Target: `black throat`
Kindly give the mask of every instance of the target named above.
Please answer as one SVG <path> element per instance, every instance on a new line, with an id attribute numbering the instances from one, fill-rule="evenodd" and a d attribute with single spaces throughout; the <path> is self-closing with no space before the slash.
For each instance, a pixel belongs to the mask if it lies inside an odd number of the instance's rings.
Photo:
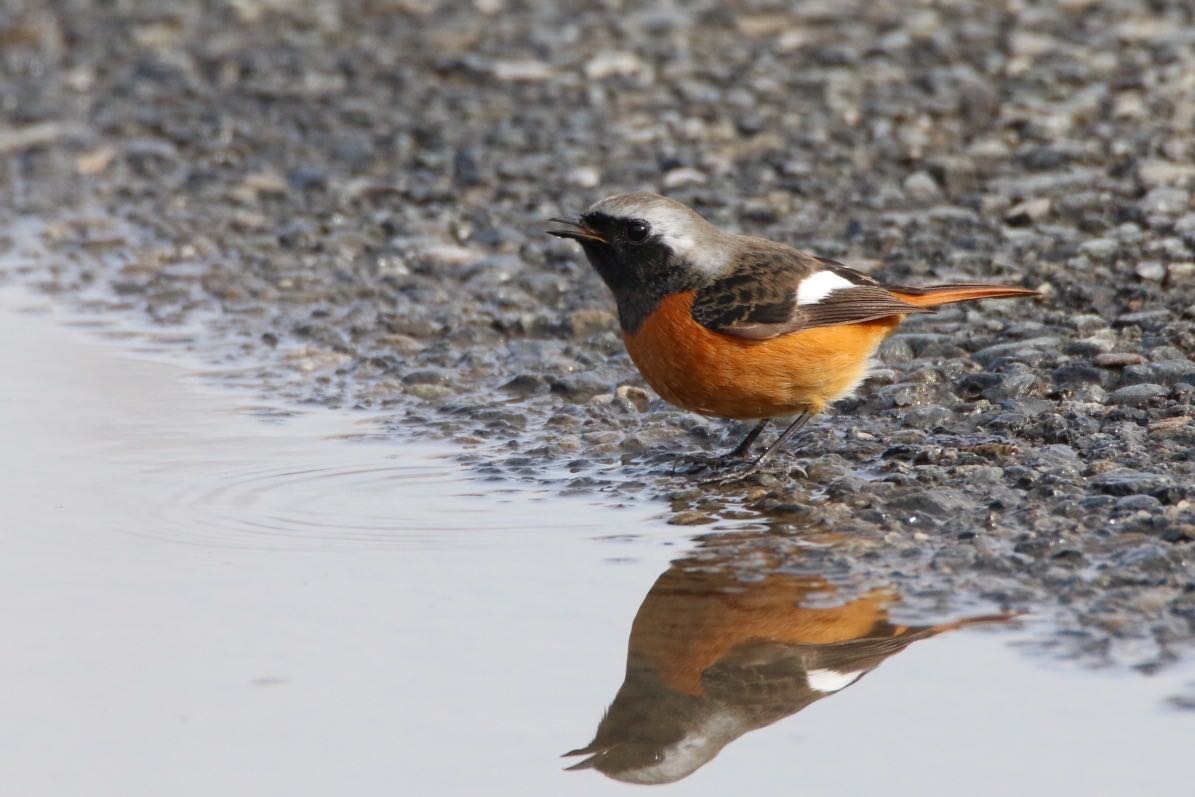
<path id="1" fill-rule="evenodd" d="M 618 309 L 620 325 L 625 334 L 634 334 L 668 294 L 700 289 L 704 282 L 695 276 L 695 271 L 676 257 L 669 248 L 653 240 L 637 246 L 616 246 L 588 241 L 581 241 L 587 258 L 614 295 Z"/>

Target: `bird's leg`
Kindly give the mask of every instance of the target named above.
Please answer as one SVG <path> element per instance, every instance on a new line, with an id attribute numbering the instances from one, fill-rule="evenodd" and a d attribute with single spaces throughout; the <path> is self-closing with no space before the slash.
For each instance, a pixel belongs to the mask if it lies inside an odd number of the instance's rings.
<path id="1" fill-rule="evenodd" d="M 758 422 L 735 448 L 725 454 L 714 456 L 702 454 L 691 454 L 683 455 L 684 459 L 692 463 L 693 467 L 689 468 L 686 472 L 691 475 L 706 470 L 721 468 L 734 461 L 743 458 L 749 451 L 752 445 L 769 423 L 771 419 L 763 419 Z"/>
<path id="2" fill-rule="evenodd" d="M 769 446 L 754 462 L 745 468 L 739 469 L 732 472 L 702 481 L 703 484 L 724 484 L 742 479 L 759 471 L 762 465 L 811 419 L 813 413 L 802 413 L 795 418 L 774 443 Z"/>
<path id="3" fill-rule="evenodd" d="M 753 443 L 769 424 L 771 420 L 769 417 L 761 420 L 751 429 L 743 440 L 733 449 L 722 456 L 722 460 L 728 460 L 739 459 L 745 456 L 749 451 Z"/>

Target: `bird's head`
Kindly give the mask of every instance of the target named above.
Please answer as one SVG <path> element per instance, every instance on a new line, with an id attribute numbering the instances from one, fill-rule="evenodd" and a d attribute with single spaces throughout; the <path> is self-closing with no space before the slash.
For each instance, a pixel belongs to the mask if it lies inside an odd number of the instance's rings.
<path id="1" fill-rule="evenodd" d="M 609 196 L 593 204 L 577 219 L 551 219 L 562 228 L 548 230 L 549 234 L 578 241 L 595 269 L 618 298 L 629 292 L 659 289 L 686 290 L 703 287 L 725 271 L 731 259 L 734 237 L 720 231 L 684 204 L 657 194 L 638 192 Z"/>

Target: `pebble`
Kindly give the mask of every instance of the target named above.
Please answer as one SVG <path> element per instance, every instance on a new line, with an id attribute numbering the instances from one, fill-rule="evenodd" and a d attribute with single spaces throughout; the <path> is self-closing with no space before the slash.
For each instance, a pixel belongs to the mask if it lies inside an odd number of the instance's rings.
<path id="1" fill-rule="evenodd" d="M 1174 480 L 1167 476 L 1128 469 L 1117 469 L 1099 475 L 1091 479 L 1090 484 L 1096 491 L 1107 495 L 1122 496 L 1142 494 L 1152 496 L 1162 501 L 1169 503 L 1177 499 L 1180 493 Z"/>
<path id="2" fill-rule="evenodd" d="M 996 344 L 987 347 L 973 353 L 972 357 L 977 361 L 986 364 L 1002 357 L 1010 356 L 1030 350 L 1048 348 L 1056 348 L 1061 342 L 1060 338 L 1053 336 L 1042 336 L 1018 341 Z"/>
<path id="3" fill-rule="evenodd" d="M 704 173 L 697 169 L 689 167 L 680 167 L 667 171 L 662 178 L 662 186 L 668 190 L 674 190 L 686 186 L 704 184 L 708 178 Z"/>
<path id="4" fill-rule="evenodd" d="M 648 65 L 633 53 L 624 51 L 608 51 L 600 53 L 587 62 L 584 69 L 585 75 L 589 80 L 602 80 L 615 76 L 632 76 L 646 74 L 650 72 Z"/>
<path id="5" fill-rule="evenodd" d="M 1085 255 L 1093 259 L 1101 261 L 1109 261 L 1115 258 L 1120 248 L 1120 244 L 1117 240 L 1110 238 L 1094 238 L 1083 243 L 1080 247 L 1080 251 Z"/>
<path id="6" fill-rule="evenodd" d="M 595 188 L 600 184 L 601 180 L 600 172 L 594 167 L 581 166 L 573 169 L 568 176 L 568 181 L 573 184 L 583 188 Z"/>
<path id="7" fill-rule="evenodd" d="M 1113 391 L 1108 397 L 1110 403 L 1134 406 L 1143 406 L 1163 397 L 1169 392 L 1167 388 L 1161 385 L 1145 383 L 1126 386 Z"/>
<path id="8" fill-rule="evenodd" d="M 1169 279 L 1172 283 L 1181 283 L 1191 281 L 1195 281 L 1195 261 L 1171 262 L 1167 267 L 1167 271 Z"/>
<path id="9" fill-rule="evenodd" d="M 1154 159 L 1142 161 L 1137 167 L 1138 175 L 1144 184 L 1149 186 L 1170 185 L 1185 182 L 1195 177 L 1195 164 L 1187 163 L 1176 163 L 1171 161 Z"/>
<path id="10" fill-rule="evenodd" d="M 1004 219 L 1007 223 L 1015 225 L 1024 225 L 1038 222 L 1049 214 L 1053 204 L 1051 199 L 1047 197 L 1038 198 L 1025 200 L 1014 205 L 1007 209 L 1004 214 Z"/>
<path id="11" fill-rule="evenodd" d="M 1122 368 L 1127 366 L 1140 364 L 1146 361 L 1142 355 L 1136 353 L 1126 352 L 1108 352 L 1097 354 L 1092 360 L 1097 367 L 1106 368 Z"/>
<path id="12" fill-rule="evenodd" d="M 1167 187 L 1159 187 L 1151 190 L 1139 203 L 1142 212 L 1148 215 L 1174 216 L 1190 210 L 1191 202 L 1191 196 L 1189 192 L 1182 189 Z"/>
<path id="13" fill-rule="evenodd" d="M 913 201 L 922 202 L 928 202 L 937 198 L 941 192 L 937 183 L 927 172 L 919 171 L 908 176 L 905 180 L 903 186 L 905 192 Z"/>
<path id="14" fill-rule="evenodd" d="M 493 63 L 491 69 L 493 76 L 498 80 L 504 82 L 540 82 L 549 80 L 552 75 L 552 68 L 550 64 L 537 60 L 528 59 L 526 60 L 498 60 Z"/>
<path id="15" fill-rule="evenodd" d="M 647 412 L 650 406 L 651 401 L 651 397 L 649 393 L 641 387 L 630 385 L 622 385 L 617 388 L 616 395 L 627 400 L 638 409 L 639 412 Z"/>
<path id="16" fill-rule="evenodd" d="M 1160 326 L 1169 320 L 1171 313 L 1166 307 L 1154 307 L 1150 309 L 1122 314 L 1115 319 L 1114 326 L 1121 327 L 1135 325 L 1145 328 L 1151 328 Z"/>
<path id="17" fill-rule="evenodd" d="M 1135 268 L 1135 273 L 1142 279 L 1151 281 L 1160 282 L 1166 277 L 1167 271 L 1165 266 L 1162 262 L 1154 260 L 1140 261 Z"/>

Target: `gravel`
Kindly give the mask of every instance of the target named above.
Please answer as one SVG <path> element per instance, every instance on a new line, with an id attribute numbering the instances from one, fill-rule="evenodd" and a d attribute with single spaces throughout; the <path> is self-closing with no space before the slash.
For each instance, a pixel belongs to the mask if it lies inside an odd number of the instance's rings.
<path id="1" fill-rule="evenodd" d="M 652 10 L 613 2 L 564 11 L 549 3 L 400 1 L 183 3 L 9 0 L 0 9 L 0 279 L 28 282 L 107 319 L 136 319 L 160 346 L 186 347 L 226 369 L 222 379 L 286 401 L 379 411 L 390 434 L 455 439 L 478 474 L 666 501 L 675 524 L 758 527 L 793 545 L 830 528 L 836 537 L 812 561 L 845 582 L 897 584 L 914 614 L 975 600 L 1038 611 L 1052 619 L 1041 641 L 1062 655 L 1150 668 L 1174 659 L 1195 639 L 1195 422 L 1195 166 L 1195 51 L 1190 3 L 1104 0 L 1050 4 L 809 2 L 784 11 L 770 3 L 697 3 Z M 623 352 L 609 298 L 574 246 L 542 234 L 544 220 L 620 190 L 663 189 L 725 227 L 784 240 L 899 282 L 1011 281 L 1043 290 L 1044 300 L 960 306 L 909 323 L 882 348 L 877 378 L 810 427 L 770 472 L 722 489 L 700 488 L 677 468 L 676 454 L 727 448 L 745 428 L 672 410 L 646 390 Z"/>

